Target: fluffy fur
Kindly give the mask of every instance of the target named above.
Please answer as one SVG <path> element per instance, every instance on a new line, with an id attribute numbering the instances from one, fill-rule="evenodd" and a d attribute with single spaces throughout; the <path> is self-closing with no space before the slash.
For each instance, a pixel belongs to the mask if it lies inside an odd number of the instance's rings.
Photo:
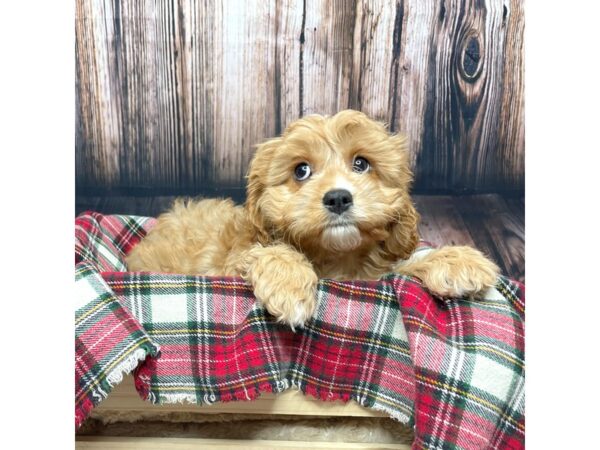
<path id="1" fill-rule="evenodd" d="M 256 297 L 277 320 L 299 327 L 312 315 L 315 305 L 315 289 L 318 278 L 349 279 L 377 279 L 385 273 L 394 272 L 418 277 L 431 292 L 440 296 L 477 296 L 495 284 L 499 268 L 479 251 L 465 246 L 442 247 L 419 258 L 411 257 L 419 239 L 417 227 L 419 217 L 408 194 L 412 178 L 404 136 L 388 133 L 383 125 L 356 111 L 347 110 L 330 117 L 315 115 L 304 117 L 291 124 L 282 135 L 259 145 L 250 166 L 248 178 L 247 200 L 244 206 L 235 206 L 231 200 L 177 200 L 170 211 L 160 216 L 156 225 L 127 257 L 129 270 L 209 275 L 240 275 L 253 286 Z M 328 211 L 323 202 L 324 194 L 334 189 L 345 189 L 352 194 L 353 204 L 342 215 Z M 294 169 L 301 163 L 308 163 L 313 174 L 307 179 L 299 182 L 294 176 Z M 360 173 L 353 170 L 353 163 L 357 157 L 365 158 L 370 164 L 369 170 Z"/>
<path id="2" fill-rule="evenodd" d="M 119 411 L 94 411 L 91 418 L 87 420 L 77 432 L 79 436 L 175 437 L 180 438 L 274 440 L 284 440 L 297 441 L 298 449 L 306 441 L 316 441 L 325 443 L 321 448 L 326 448 L 326 442 L 345 442 L 391 444 L 403 444 L 409 449 L 414 439 L 412 428 L 389 418 L 343 417 L 305 417 L 278 415 L 241 414 L 219 414 L 168 412 L 157 408 L 143 413 L 136 411 L 127 412 Z M 387 445 L 377 448 L 395 448 Z M 310 449 L 310 444 L 306 443 L 305 447 Z"/>

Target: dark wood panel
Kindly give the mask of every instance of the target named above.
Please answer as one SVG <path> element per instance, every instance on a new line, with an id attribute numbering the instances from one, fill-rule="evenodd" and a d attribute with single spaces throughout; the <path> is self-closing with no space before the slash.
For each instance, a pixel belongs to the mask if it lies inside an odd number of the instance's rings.
<path id="1" fill-rule="evenodd" d="M 409 135 L 411 160 L 416 172 L 415 192 L 523 191 L 524 166 L 523 113 L 523 11 L 521 0 L 493 0 L 486 3 L 474 0 L 393 0 L 371 1 L 259 0 L 202 1 L 196 0 L 98 1 L 76 0 L 76 187 L 83 192 L 192 193 L 219 187 L 240 188 L 254 144 L 280 133 L 291 121 L 307 113 L 333 113 L 346 108 L 359 109 Z"/>
<path id="2" fill-rule="evenodd" d="M 525 281 L 525 246 L 524 209 L 517 213 L 519 209 L 516 202 L 510 200 L 511 206 L 501 197 L 497 195 L 472 196 L 467 202 L 459 197 L 454 197 L 452 200 L 456 208 L 460 213 L 469 232 L 480 249 L 485 252 L 495 260 L 502 269 L 504 273 L 511 274 L 520 281 Z"/>
<path id="3" fill-rule="evenodd" d="M 522 22 L 515 22 L 511 17 L 520 15 L 519 2 L 509 2 L 516 7 L 510 10 L 511 26 L 507 30 L 508 3 L 468 0 L 457 2 L 436 2 L 433 11 L 427 11 L 427 45 L 424 36 L 420 45 L 428 48 L 425 52 L 411 56 L 407 55 L 402 65 L 409 79 L 417 79 L 418 84 L 405 86 L 401 77 L 400 104 L 412 95 L 423 95 L 426 99 L 412 108 L 422 122 L 421 129 L 413 133 L 410 141 L 416 150 L 416 190 L 443 190 L 450 187 L 456 191 L 466 190 L 484 191 L 496 188 L 523 189 L 523 140 L 517 125 L 523 122 L 519 112 L 522 105 L 520 80 L 508 74 L 522 70 L 521 50 Z M 403 122 L 414 119 L 406 108 L 401 108 L 399 129 L 408 129 L 412 126 Z M 516 34 L 516 38 L 506 39 L 507 31 Z M 410 21 L 414 19 L 409 10 L 407 28 L 411 27 Z M 505 145 L 510 133 L 511 145 Z M 512 106 L 505 107 L 507 100 Z M 515 119 L 509 108 L 517 115 Z M 411 75 L 416 70 L 419 75 Z"/>
<path id="4" fill-rule="evenodd" d="M 421 216 L 421 221 L 419 225 L 419 231 L 422 239 L 438 245 L 467 245 L 476 246 L 459 211 L 455 208 L 452 197 L 448 196 L 414 196 L 415 205 Z"/>
<path id="5" fill-rule="evenodd" d="M 497 171 L 502 174 L 498 182 L 508 186 L 512 183 L 520 189 L 524 189 L 525 158 L 524 154 L 525 150 L 524 69 L 524 2 L 520 0 L 511 0 L 503 3 L 502 10 L 502 22 L 501 33 L 498 38 L 504 40 L 504 54 L 502 60 L 502 92 L 498 144 L 493 155 L 492 164 L 501 169 L 494 170 L 490 175 Z"/>

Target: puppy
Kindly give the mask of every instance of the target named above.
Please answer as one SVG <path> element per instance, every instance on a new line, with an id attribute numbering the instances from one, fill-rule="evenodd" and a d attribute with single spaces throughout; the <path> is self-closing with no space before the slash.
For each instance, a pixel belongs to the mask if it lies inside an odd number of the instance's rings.
<path id="1" fill-rule="evenodd" d="M 159 217 L 155 226 L 127 257 L 129 270 L 216 276 L 241 276 L 253 286 L 255 296 L 275 318 L 292 326 L 302 326 L 314 311 L 317 278 L 374 280 L 389 272 L 418 277 L 430 292 L 441 297 L 476 297 L 495 284 L 498 273 L 498 267 L 477 250 L 464 246 L 448 246 L 413 255 L 419 240 L 417 226 L 419 218 L 408 193 L 412 178 L 404 136 L 388 133 L 383 125 L 356 111 L 347 110 L 330 117 L 313 115 L 302 118 L 291 124 L 281 136 L 260 144 L 250 165 L 245 206 L 235 206 L 231 200 L 176 201 L 171 210 Z"/>

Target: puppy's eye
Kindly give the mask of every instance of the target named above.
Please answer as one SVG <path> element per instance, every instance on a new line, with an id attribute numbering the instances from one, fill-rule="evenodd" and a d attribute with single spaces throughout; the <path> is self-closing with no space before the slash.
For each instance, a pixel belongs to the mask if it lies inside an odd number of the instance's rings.
<path id="1" fill-rule="evenodd" d="M 303 181 L 309 178 L 312 174 L 310 166 L 306 163 L 300 163 L 295 167 L 294 174 L 295 178 L 299 181 Z"/>
<path id="2" fill-rule="evenodd" d="M 370 168 L 370 164 L 367 159 L 366 159 L 362 157 L 357 157 L 354 159 L 353 166 L 353 171 L 358 173 L 362 173 L 368 171 Z"/>

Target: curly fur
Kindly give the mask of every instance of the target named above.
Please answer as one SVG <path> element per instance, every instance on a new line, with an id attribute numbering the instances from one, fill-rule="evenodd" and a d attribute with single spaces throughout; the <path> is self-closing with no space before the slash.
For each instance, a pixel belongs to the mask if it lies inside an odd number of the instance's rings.
<path id="1" fill-rule="evenodd" d="M 300 446 L 303 441 L 371 443 L 386 444 L 404 444 L 408 447 L 412 444 L 414 437 L 412 428 L 389 418 L 289 416 L 252 414 L 210 414 L 174 412 L 165 412 L 158 409 L 142 413 L 135 411 L 130 412 L 116 411 L 95 412 L 76 433 L 81 436 L 176 437 L 214 439 L 256 439 L 297 441 Z"/>
<path id="2" fill-rule="evenodd" d="M 170 211 L 160 216 L 156 225 L 127 258 L 129 270 L 208 275 L 239 275 L 252 284 L 256 296 L 277 319 L 293 326 L 300 326 L 312 315 L 315 305 L 315 289 L 318 278 L 349 279 L 376 279 L 386 273 L 394 271 L 420 278 L 427 289 L 440 296 L 476 296 L 495 284 L 498 267 L 477 250 L 463 246 L 442 247 L 420 258 L 411 257 L 418 243 L 418 215 L 409 195 L 412 178 L 404 136 L 388 133 L 384 125 L 357 111 L 347 110 L 330 117 L 311 115 L 293 122 L 282 135 L 259 145 L 250 166 L 247 189 L 247 200 L 244 206 L 236 206 L 229 200 L 178 200 Z M 347 189 L 354 199 L 351 208 L 341 215 L 331 213 L 323 205 L 323 194 L 333 189 Z M 297 181 L 292 174 L 299 163 L 309 163 L 313 173 L 306 181 Z M 370 161 L 371 169 L 360 174 L 352 170 L 352 163 L 358 155 Z"/>

